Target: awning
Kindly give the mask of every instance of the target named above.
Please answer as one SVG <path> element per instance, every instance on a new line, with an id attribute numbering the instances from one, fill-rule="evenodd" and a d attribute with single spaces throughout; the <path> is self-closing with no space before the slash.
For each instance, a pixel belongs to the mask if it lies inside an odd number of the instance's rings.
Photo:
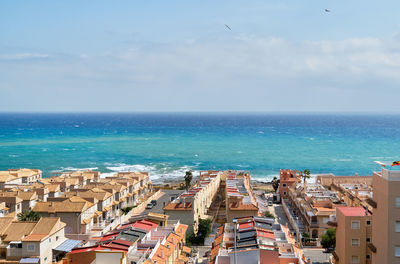
<path id="1" fill-rule="evenodd" d="M 67 252 L 69 252 L 75 247 L 81 243 L 81 241 L 79 240 L 74 240 L 68 239 L 65 241 L 53 250 Z"/>
<path id="2" fill-rule="evenodd" d="M 35 264 L 40 262 L 40 258 L 22 258 L 19 263 L 31 264 Z"/>

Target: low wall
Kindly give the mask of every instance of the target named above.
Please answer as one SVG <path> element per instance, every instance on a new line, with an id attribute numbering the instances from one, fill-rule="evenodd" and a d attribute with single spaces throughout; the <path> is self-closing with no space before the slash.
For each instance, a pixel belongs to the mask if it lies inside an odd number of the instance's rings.
<path id="1" fill-rule="evenodd" d="M 285 213 L 289 221 L 289 222 L 293 228 L 296 232 L 297 241 L 301 241 L 301 233 L 298 227 L 289 211 L 289 210 L 285 201 L 285 199 L 282 199 L 282 206 Z"/>

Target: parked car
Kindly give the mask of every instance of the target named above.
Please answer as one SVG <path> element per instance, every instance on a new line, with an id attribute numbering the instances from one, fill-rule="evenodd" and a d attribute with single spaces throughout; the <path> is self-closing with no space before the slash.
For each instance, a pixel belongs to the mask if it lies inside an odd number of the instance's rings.
<path id="1" fill-rule="evenodd" d="M 153 204 L 152 203 L 148 203 L 146 207 L 146 209 L 152 209 L 153 208 Z"/>
<path id="2" fill-rule="evenodd" d="M 154 207 L 155 206 L 157 205 L 157 200 L 151 200 L 151 205 L 152 203 Z"/>

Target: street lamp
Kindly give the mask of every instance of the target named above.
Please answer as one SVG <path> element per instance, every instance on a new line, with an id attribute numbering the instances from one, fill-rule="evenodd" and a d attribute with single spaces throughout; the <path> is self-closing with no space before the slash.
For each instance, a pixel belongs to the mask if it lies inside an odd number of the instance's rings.
<path id="1" fill-rule="evenodd" d="M 234 264 L 237 264 L 236 249 L 236 242 L 237 240 L 236 235 L 237 219 L 233 219 L 234 227 Z"/>

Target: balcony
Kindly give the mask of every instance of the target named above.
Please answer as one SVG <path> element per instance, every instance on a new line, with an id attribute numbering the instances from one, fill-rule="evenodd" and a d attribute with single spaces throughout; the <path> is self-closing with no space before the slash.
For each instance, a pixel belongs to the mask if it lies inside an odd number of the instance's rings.
<path id="1" fill-rule="evenodd" d="M 328 225 L 333 227 L 337 227 L 337 222 L 333 221 L 328 221 L 327 223 Z"/>
<path id="2" fill-rule="evenodd" d="M 368 197 L 365 201 L 371 206 L 374 208 L 377 208 L 377 202 L 373 200 L 373 199 Z"/>
<path id="3" fill-rule="evenodd" d="M 372 243 L 368 243 L 368 245 L 367 245 L 370 250 L 374 253 L 376 253 L 377 249 L 376 248 Z"/>

